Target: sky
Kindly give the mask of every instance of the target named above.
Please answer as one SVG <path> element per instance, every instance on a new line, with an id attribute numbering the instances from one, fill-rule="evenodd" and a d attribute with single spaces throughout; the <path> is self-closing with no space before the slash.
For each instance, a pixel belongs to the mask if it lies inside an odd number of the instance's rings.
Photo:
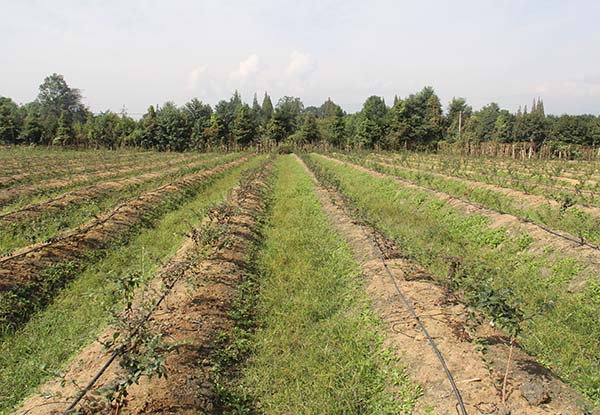
<path id="1" fill-rule="evenodd" d="M 283 95 L 300 96 L 306 105 L 319 105 L 329 97 L 349 112 L 359 111 L 367 96 L 380 95 L 391 105 L 394 95 L 403 97 L 432 85 L 445 106 L 454 97 L 463 97 L 476 109 L 492 101 L 512 111 L 541 96 L 547 113 L 600 113 L 600 1 L 594 0 L 389 0 L 239 0 L 161 0 L 47 0 L 0 0 L 0 94 L 23 104 L 35 99 L 44 77 L 55 72 L 62 74 L 70 86 L 81 89 L 85 103 L 94 112 L 125 109 L 133 115 L 144 113 L 149 105 L 173 101 L 180 106 L 194 97 L 214 105 L 239 90 L 244 100 L 251 103 L 255 91 L 261 99 L 266 90 L 275 101 Z"/>

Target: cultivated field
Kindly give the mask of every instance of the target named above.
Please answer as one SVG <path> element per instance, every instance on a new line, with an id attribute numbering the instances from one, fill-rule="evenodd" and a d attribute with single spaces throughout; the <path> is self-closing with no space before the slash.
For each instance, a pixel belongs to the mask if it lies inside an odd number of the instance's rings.
<path id="1" fill-rule="evenodd" d="M 37 414 L 66 413 L 179 414 L 597 414 L 600 393 L 600 163 L 532 160 L 518 161 L 411 153 L 307 153 L 282 155 L 249 153 L 162 153 L 143 151 L 78 151 L 0 147 L 0 413 Z"/>

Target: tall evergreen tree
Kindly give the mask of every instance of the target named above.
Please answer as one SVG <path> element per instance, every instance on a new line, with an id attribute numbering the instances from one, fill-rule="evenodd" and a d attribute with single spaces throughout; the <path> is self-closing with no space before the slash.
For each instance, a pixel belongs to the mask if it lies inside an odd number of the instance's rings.
<path id="1" fill-rule="evenodd" d="M 0 143 L 15 144 L 19 142 L 20 132 L 22 127 L 23 121 L 20 109 L 18 105 L 14 103 L 12 99 L 0 96 Z"/>
<path id="2" fill-rule="evenodd" d="M 238 108 L 235 119 L 233 131 L 234 133 L 234 138 L 237 144 L 243 146 L 247 146 L 251 144 L 256 137 L 256 128 L 252 114 L 252 109 L 248 105 L 244 104 Z"/>
<path id="3" fill-rule="evenodd" d="M 39 144 L 42 142 L 43 132 L 43 126 L 40 120 L 41 119 L 40 115 L 38 111 L 38 107 L 37 103 L 32 103 L 34 104 L 29 106 L 26 110 L 26 116 L 24 120 L 24 124 L 22 129 L 20 132 L 19 141 L 26 144 Z"/>
<path id="4" fill-rule="evenodd" d="M 261 108 L 261 123 L 264 127 L 268 124 L 271 119 L 273 115 L 274 109 L 270 96 L 265 92 Z"/>
<path id="5" fill-rule="evenodd" d="M 300 137 L 304 143 L 315 143 L 319 141 L 321 137 L 317 124 L 315 114 L 311 113 L 307 113 L 304 118 L 304 121 L 300 131 Z"/>
<path id="6" fill-rule="evenodd" d="M 52 143 L 55 145 L 62 145 L 71 144 L 71 140 L 73 139 L 73 132 L 72 121 L 70 115 L 67 111 L 63 111 L 60 115 L 58 121 L 58 125 L 55 137 Z"/>

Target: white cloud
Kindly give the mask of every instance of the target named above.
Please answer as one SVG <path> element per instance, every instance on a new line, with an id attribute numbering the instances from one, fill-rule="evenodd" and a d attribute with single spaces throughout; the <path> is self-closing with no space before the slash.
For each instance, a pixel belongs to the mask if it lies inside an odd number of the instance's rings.
<path id="1" fill-rule="evenodd" d="M 246 59 L 241 61 L 237 69 L 230 74 L 232 78 L 240 81 L 244 81 L 253 76 L 259 71 L 260 67 L 260 60 L 257 54 L 252 54 Z"/>
<path id="2" fill-rule="evenodd" d="M 191 70 L 188 76 L 188 89 L 191 91 L 195 91 L 198 87 L 200 82 L 206 73 L 207 68 L 204 64 L 204 66 L 199 66 L 195 67 L 192 71 Z"/>
<path id="3" fill-rule="evenodd" d="M 287 77 L 296 78 L 306 78 L 312 72 L 317 68 L 310 54 L 306 53 L 302 53 L 298 51 L 293 51 L 290 56 L 286 71 Z"/>

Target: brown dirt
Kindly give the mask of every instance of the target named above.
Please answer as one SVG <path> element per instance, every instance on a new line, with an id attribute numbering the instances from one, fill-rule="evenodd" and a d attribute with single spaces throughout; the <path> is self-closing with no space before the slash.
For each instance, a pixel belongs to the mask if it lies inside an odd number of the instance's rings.
<path id="1" fill-rule="evenodd" d="M 501 401 L 499 380 L 508 357 L 508 350 L 502 333 L 491 329 L 485 322 L 474 328 L 470 322 L 469 313 L 464 305 L 450 300 L 445 290 L 431 282 L 431 277 L 421 267 L 402 258 L 393 243 L 371 229 L 357 224 L 344 209 L 344 201 L 339 195 L 320 186 L 313 174 L 307 169 L 316 184 L 316 193 L 333 225 L 349 244 L 367 279 L 367 290 L 374 302 L 373 306 L 384 322 L 386 342 L 401 358 L 406 365 L 410 378 L 422 386 L 424 392 L 415 409 L 414 414 L 458 414 L 457 402 L 439 361 L 414 319 L 400 300 L 389 276 L 386 272 L 381 255 L 387 258 L 385 262 L 399 287 L 415 309 L 437 344 L 459 388 L 469 414 L 501 414 L 504 407 Z M 530 368 L 542 368 L 533 359 L 520 350 L 516 351 L 510 377 L 510 392 L 506 406 L 515 414 L 581 414 L 575 403 L 579 396 L 545 370 L 538 372 Z M 521 385 L 530 382 L 540 383 L 549 393 L 551 400 L 539 406 L 531 406 L 518 391 Z M 489 346 L 489 353 L 484 356 L 472 339 L 478 335 L 490 339 L 502 339 Z M 497 363 L 492 367 L 484 361 L 484 357 Z"/>
<path id="2" fill-rule="evenodd" d="M 236 286 L 245 279 L 248 269 L 248 246 L 256 239 L 257 217 L 264 208 L 264 202 L 258 190 L 264 188 L 265 171 L 254 184 L 259 186 L 249 194 L 242 195 L 238 190 L 234 197 L 234 206 L 239 208 L 238 213 L 230 220 L 226 246 L 192 271 L 194 280 L 200 278 L 203 283 L 186 300 L 177 303 L 165 318 L 167 322 L 164 333 L 176 342 L 187 341 L 188 345 L 184 352 L 174 353 L 167 357 L 168 379 L 146 379 L 130 389 L 130 398 L 122 414 L 190 414 L 212 413 L 215 408 L 215 398 L 214 385 L 212 381 L 210 357 L 215 347 L 214 340 L 218 332 L 231 330 L 235 321 L 229 316 L 236 295 Z"/>
<path id="3" fill-rule="evenodd" d="M 228 200 L 238 209 L 229 217 L 224 242 L 207 259 L 194 264 L 185 270 L 184 278 L 175 285 L 160 308 L 153 315 L 152 322 L 171 343 L 184 345 L 166 356 L 167 379 L 143 378 L 139 384 L 130 387 L 127 405 L 118 413 L 133 414 L 195 414 L 208 412 L 213 408 L 214 388 L 211 382 L 211 366 L 209 359 L 214 347 L 214 336 L 221 331 L 231 329 L 234 323 L 229 315 L 236 292 L 236 285 L 244 279 L 247 271 L 247 251 L 250 243 L 257 238 L 257 217 L 265 208 L 262 194 L 268 169 L 259 173 L 243 188 L 237 187 L 230 194 Z M 95 374 L 108 357 L 99 342 L 89 346 L 71 362 L 63 378 L 49 381 L 39 389 L 40 393 L 29 398 L 16 413 L 20 415 L 60 414 L 79 390 L 72 383 L 83 385 Z M 118 366 L 114 363 L 109 370 L 102 376 L 94 389 L 98 389 L 116 379 L 119 374 Z M 190 238 L 170 263 L 186 258 L 194 245 Z M 101 338 L 109 338 L 113 331 L 108 328 Z M 69 381 L 61 386 L 62 379 Z M 160 284 L 158 276 L 154 284 Z"/>
<path id="4" fill-rule="evenodd" d="M 183 156 L 180 160 L 155 163 L 150 166 L 141 166 L 138 164 L 131 166 L 121 166 L 117 168 L 103 169 L 104 171 L 70 175 L 66 177 L 45 179 L 35 183 L 21 186 L 17 186 L 4 189 L 0 195 L 0 208 L 16 200 L 33 194 L 40 191 L 49 190 L 53 190 L 85 184 L 93 180 L 117 177 L 135 172 L 142 172 L 150 170 L 154 170 L 187 162 Z"/>
<path id="5" fill-rule="evenodd" d="M 211 169 L 189 175 L 141 195 L 120 205 L 99 217 L 74 229 L 65 232 L 46 242 L 33 245 L 17 250 L 8 256 L 0 258 L 0 292 L 10 290 L 26 282 L 36 281 L 45 269 L 57 264 L 70 262 L 75 263 L 81 262 L 85 255 L 94 250 L 102 249 L 115 239 L 124 234 L 130 229 L 144 220 L 144 216 L 148 213 L 158 204 L 170 196 L 178 194 L 197 185 L 207 179 L 245 161 L 248 157 L 243 157 L 231 162 L 223 164 Z"/>
<path id="6" fill-rule="evenodd" d="M 27 398 L 23 404 L 15 413 L 21 415 L 42 415 L 63 413 L 72 400 L 76 397 L 81 389 L 88 383 L 110 356 L 110 353 L 101 343 L 111 339 L 114 331 L 114 327 L 109 327 L 99 336 L 97 341 L 84 348 L 71 362 L 63 372 L 63 376 L 48 381 L 39 387 L 39 392 Z M 162 283 L 162 276 L 169 275 L 173 268 L 185 263 L 189 258 L 193 258 L 195 246 L 191 238 L 185 241 L 182 246 L 163 268 L 158 271 L 148 291 L 159 290 Z M 104 386 L 117 377 L 118 365 L 113 363 L 106 371 L 96 385 L 96 390 Z M 136 303 L 140 302 L 141 297 L 146 295 L 145 291 L 138 294 Z M 169 303 L 175 292 L 175 287 L 169 297 Z"/>
<path id="7" fill-rule="evenodd" d="M 510 232 L 515 234 L 526 232 L 533 238 L 533 242 L 527 250 L 533 254 L 546 252 L 550 249 L 560 255 L 575 258 L 581 263 L 582 268 L 581 275 L 600 275 L 600 250 L 553 235 L 534 223 L 526 222 L 514 215 L 500 213 L 473 202 L 468 203 L 456 197 L 386 174 L 358 165 L 327 156 L 319 155 L 328 160 L 349 166 L 356 169 L 378 177 L 391 179 L 404 187 L 416 189 L 430 193 L 450 206 L 466 214 L 477 214 L 487 217 L 490 221 L 490 226 L 494 228 L 505 227 Z M 581 281 L 573 281 L 573 291 L 581 289 L 586 285 Z M 556 231 L 557 233 L 573 239 L 577 238 L 564 232 Z"/>
<path id="8" fill-rule="evenodd" d="M 31 221 L 40 216 L 58 212 L 69 206 L 76 206 L 84 202 L 101 199 L 107 195 L 114 193 L 128 186 L 135 185 L 139 185 L 157 178 L 178 172 L 185 166 L 177 165 L 163 170 L 164 165 L 155 165 L 150 172 L 132 177 L 128 177 L 118 180 L 103 182 L 68 192 L 42 202 L 31 204 L 23 208 L 0 215 L 0 227 L 10 225 L 14 225 L 20 222 Z M 200 167 L 211 161 L 207 159 L 194 162 L 190 160 L 185 167 Z"/>

